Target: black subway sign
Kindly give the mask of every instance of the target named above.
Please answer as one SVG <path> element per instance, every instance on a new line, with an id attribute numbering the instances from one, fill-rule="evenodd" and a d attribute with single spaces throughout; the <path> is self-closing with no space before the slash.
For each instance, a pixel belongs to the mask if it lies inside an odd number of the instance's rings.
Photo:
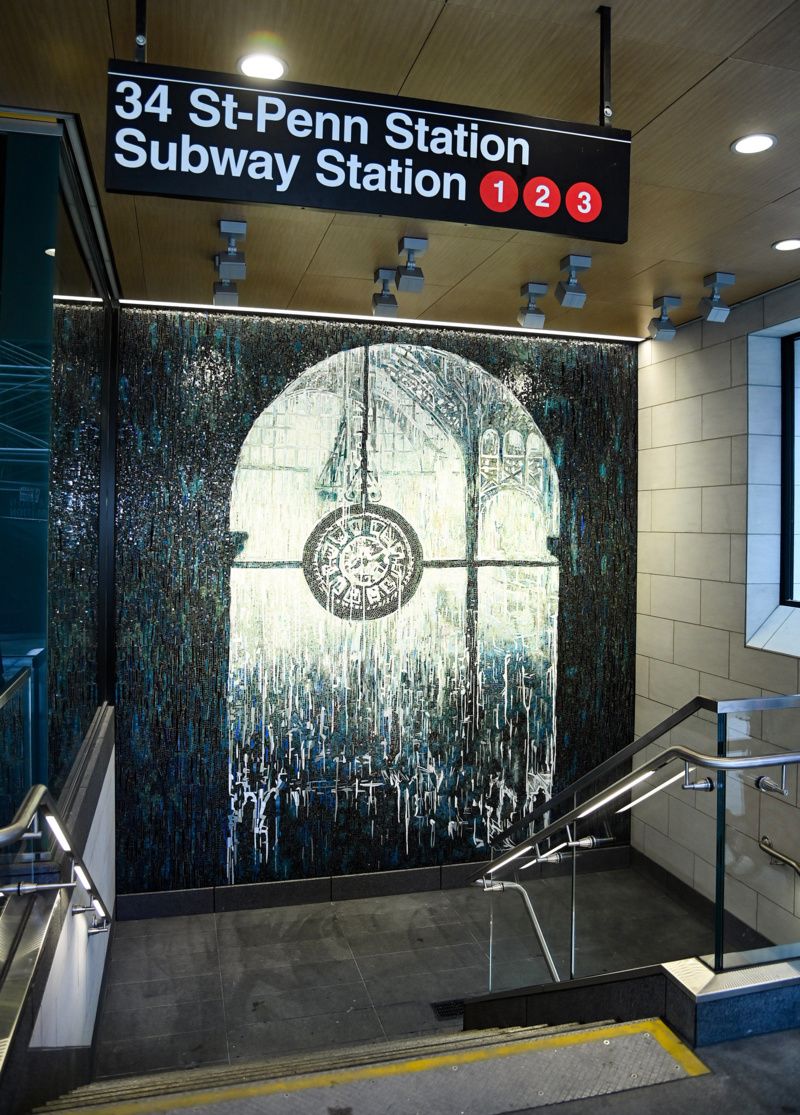
<path id="1" fill-rule="evenodd" d="M 234 76 L 127 62 L 109 64 L 106 167 L 106 188 L 110 191 L 247 203 L 281 204 L 549 232 L 581 239 L 622 243 L 627 239 L 630 145 L 629 132 L 385 95 L 287 83 L 249 83 Z"/>

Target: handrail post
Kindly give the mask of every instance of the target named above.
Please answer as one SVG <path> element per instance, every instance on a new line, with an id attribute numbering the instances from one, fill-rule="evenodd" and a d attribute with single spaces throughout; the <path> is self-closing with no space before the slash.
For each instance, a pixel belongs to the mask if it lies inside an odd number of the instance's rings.
<path id="1" fill-rule="evenodd" d="M 714 923 L 714 971 L 722 971 L 724 963 L 725 898 L 726 819 L 726 770 L 720 769 L 717 774 L 716 787 L 717 798 L 716 833 L 716 867 Z M 726 757 L 727 749 L 727 713 L 717 713 L 717 755 L 722 758 Z"/>
<path id="2" fill-rule="evenodd" d="M 569 827 L 567 827 L 567 837 L 572 843 L 571 884 L 571 916 L 570 939 L 570 980 L 575 978 L 576 930 L 576 887 L 577 865 L 577 840 L 573 840 Z M 573 793 L 573 810 L 577 809 L 577 793 Z M 575 828 L 575 836 L 577 836 L 577 828 Z"/>

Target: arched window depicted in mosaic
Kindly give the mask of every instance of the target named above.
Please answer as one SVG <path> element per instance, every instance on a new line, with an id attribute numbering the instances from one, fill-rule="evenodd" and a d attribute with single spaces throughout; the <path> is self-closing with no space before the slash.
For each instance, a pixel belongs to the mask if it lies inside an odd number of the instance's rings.
<path id="1" fill-rule="evenodd" d="M 557 480 L 548 449 L 533 420 L 511 392 L 481 367 L 446 352 L 406 344 L 383 344 L 336 354 L 306 371 L 259 415 L 242 447 L 232 486 L 230 525 L 245 540 L 232 568 L 229 683 L 230 795 L 229 877 L 232 881 L 345 873 L 482 858 L 488 840 L 551 789 L 554 754 L 558 567 L 547 541 L 558 533 Z M 514 429 L 513 451 L 523 462 L 512 478 L 484 465 L 497 458 L 502 430 Z M 544 486 L 531 482 L 524 453 L 535 438 L 543 461 Z"/>
<path id="2" fill-rule="evenodd" d="M 517 429 L 512 429 L 505 432 L 503 446 L 503 474 L 508 478 L 522 481 L 525 463 L 525 440 L 521 431 Z"/>
<path id="3" fill-rule="evenodd" d="M 498 481 L 500 476 L 500 439 L 497 431 L 491 428 L 484 431 L 481 438 L 480 451 L 480 465 L 481 481 L 490 483 Z"/>

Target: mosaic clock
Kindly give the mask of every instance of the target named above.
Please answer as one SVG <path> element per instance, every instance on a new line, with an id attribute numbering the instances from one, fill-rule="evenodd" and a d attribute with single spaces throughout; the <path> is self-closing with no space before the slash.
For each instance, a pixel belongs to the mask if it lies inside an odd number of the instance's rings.
<path id="1" fill-rule="evenodd" d="M 323 517 L 312 531 L 304 547 L 303 568 L 308 585 L 319 603 L 339 618 L 368 620 L 380 618 L 395 612 L 411 598 L 418 587 L 422 572 L 422 550 L 416 531 L 399 513 L 384 505 L 367 503 L 364 507 L 354 504 L 338 508 Z"/>

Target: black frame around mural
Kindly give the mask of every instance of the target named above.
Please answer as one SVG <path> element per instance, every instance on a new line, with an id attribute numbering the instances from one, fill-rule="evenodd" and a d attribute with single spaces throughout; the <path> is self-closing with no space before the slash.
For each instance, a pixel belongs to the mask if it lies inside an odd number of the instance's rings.
<path id="1" fill-rule="evenodd" d="M 176 679 L 148 675 L 148 645 L 142 645 L 141 673 L 132 687 L 129 648 L 123 643 L 131 622 L 131 591 L 142 569 L 132 570 L 125 558 L 135 538 L 133 509 L 124 489 L 132 463 L 128 435 L 132 388 L 142 390 L 131 378 L 132 338 L 153 366 L 146 380 L 150 407 L 164 386 L 151 371 L 159 366 L 159 331 L 168 320 L 202 332 L 204 344 L 241 362 L 234 349 L 265 325 L 281 334 L 268 363 L 282 375 L 257 399 L 236 435 L 240 444 L 261 408 L 305 368 L 340 349 L 394 340 L 454 350 L 528 396 L 524 402 L 554 451 L 571 466 L 562 476 L 561 574 L 555 791 L 631 741 L 633 732 L 636 490 L 636 360 L 634 344 L 531 336 L 515 332 L 293 316 L 125 307 L 106 311 L 105 375 L 102 385 L 99 536 L 98 697 L 117 703 L 118 878 L 121 893 L 223 884 L 227 814 L 227 739 L 222 735 L 202 752 L 176 754 L 169 735 L 188 710 L 176 707 L 132 744 L 129 727 L 132 712 L 171 702 Z M 143 559 L 164 557 L 157 531 L 136 541 Z M 572 431 L 559 430 L 558 412 L 570 411 L 578 420 Z M 176 631 L 163 628 L 157 638 L 175 646 Z M 185 541 L 185 529 L 199 509 L 193 505 L 178 532 Z M 217 477 L 219 491 L 231 491 L 229 475 Z M 194 441 L 203 446 L 209 434 L 199 424 Z M 550 398 L 544 387 L 544 374 L 551 376 Z M 158 498 L 171 502 L 166 487 Z M 220 700 L 219 685 L 209 699 Z"/>

